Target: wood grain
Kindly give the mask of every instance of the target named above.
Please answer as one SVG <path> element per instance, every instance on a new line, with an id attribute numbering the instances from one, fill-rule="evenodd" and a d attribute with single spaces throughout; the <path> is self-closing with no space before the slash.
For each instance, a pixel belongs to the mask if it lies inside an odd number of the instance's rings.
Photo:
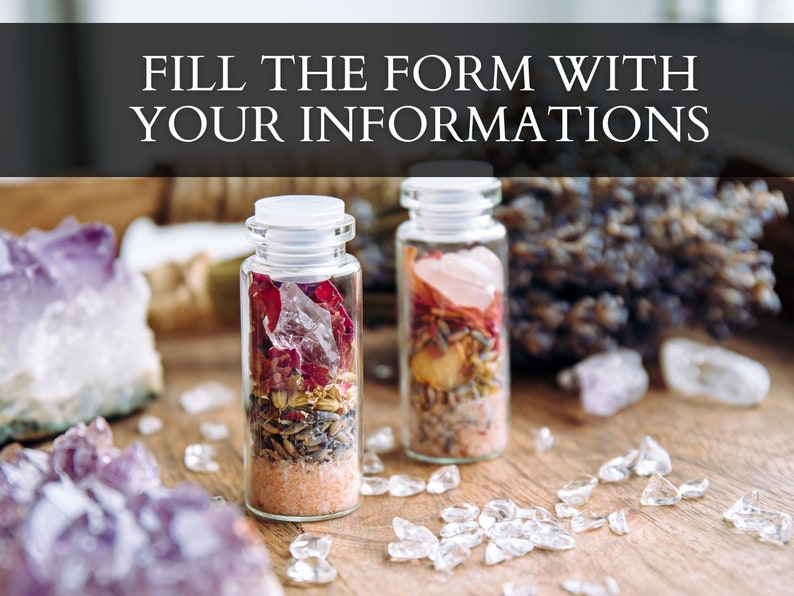
<path id="1" fill-rule="evenodd" d="M 287 594 L 500 594 L 502 582 L 533 579 L 543 594 L 561 593 L 560 583 L 571 575 L 598 581 L 607 573 L 616 578 L 624 594 L 790 594 L 794 579 L 792 544 L 780 548 L 737 533 L 721 519 L 721 512 L 753 487 L 760 490 L 763 507 L 794 513 L 794 453 L 790 431 L 794 422 L 794 379 L 790 369 L 794 350 L 794 329 L 776 324 L 749 338 L 732 340 L 729 345 L 767 364 L 772 374 L 772 391 L 759 408 L 741 409 L 689 400 L 670 394 L 657 383 L 642 402 L 607 419 L 583 418 L 576 413 L 576 400 L 558 391 L 551 376 L 514 372 L 511 443 L 504 456 L 494 461 L 461 466 L 461 487 L 441 495 L 422 494 L 411 498 L 367 497 L 359 510 L 342 519 L 306 524 L 255 521 L 282 581 L 289 560 L 288 545 L 303 530 L 332 534 L 334 541 L 330 558 L 339 571 L 339 579 L 324 588 L 285 587 Z M 464 500 L 481 504 L 493 497 L 508 496 L 521 505 L 554 506 L 556 490 L 580 474 L 595 473 L 602 462 L 636 447 L 646 433 L 655 437 L 672 454 L 673 472 L 668 476 L 675 484 L 706 475 L 712 486 L 703 499 L 683 501 L 675 507 L 641 507 L 638 499 L 648 480 L 635 477 L 623 483 L 600 485 L 584 509 L 606 514 L 622 506 L 627 510 L 631 533 L 620 538 L 605 528 L 577 536 L 576 548 L 566 552 L 535 551 L 524 557 L 487 568 L 481 547 L 449 577 L 435 572 L 428 562 L 397 563 L 387 560 L 386 544 L 393 539 L 390 519 L 399 515 L 438 531 L 442 525 L 437 513 L 444 507 Z M 171 338 L 160 342 L 166 373 L 166 394 L 145 410 L 166 419 L 166 428 L 157 435 L 142 437 L 136 431 L 137 415 L 113 422 L 118 444 L 141 440 L 159 459 L 165 484 L 187 480 L 203 484 L 211 493 L 242 503 L 241 449 L 243 417 L 241 403 L 191 417 L 178 408 L 178 393 L 199 381 L 213 379 L 240 388 L 239 338 L 234 332 L 207 337 Z M 202 420 L 224 420 L 232 431 L 229 439 L 218 444 L 220 471 L 214 475 L 187 472 L 182 463 L 184 446 L 200 440 L 198 425 Z M 396 427 L 399 413 L 396 385 L 368 377 L 365 384 L 365 429 L 370 432 L 383 424 Z M 395 349 L 393 329 L 365 332 L 365 368 L 394 365 Z M 436 466 L 414 462 L 398 451 L 384 456 L 386 474 L 407 473 L 428 477 Z M 531 428 L 550 426 L 558 441 L 552 451 L 539 455 L 534 452 Z"/>

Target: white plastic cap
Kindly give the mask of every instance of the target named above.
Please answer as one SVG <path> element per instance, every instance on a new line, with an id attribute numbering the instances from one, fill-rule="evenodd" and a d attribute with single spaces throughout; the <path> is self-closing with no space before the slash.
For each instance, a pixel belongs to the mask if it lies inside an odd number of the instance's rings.
<path id="1" fill-rule="evenodd" d="M 290 228 L 328 228 L 343 221 L 345 214 L 345 206 L 342 200 L 334 197 L 314 195 L 284 195 L 264 198 L 257 200 L 255 204 L 255 219 L 257 223 L 267 226 Z"/>

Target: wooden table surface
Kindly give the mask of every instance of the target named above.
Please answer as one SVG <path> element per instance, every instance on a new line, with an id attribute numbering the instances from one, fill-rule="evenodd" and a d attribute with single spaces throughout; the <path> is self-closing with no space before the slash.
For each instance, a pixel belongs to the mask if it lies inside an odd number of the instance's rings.
<path id="1" fill-rule="evenodd" d="M 794 547 L 763 543 L 737 532 L 720 518 L 723 511 L 749 490 L 758 488 L 762 507 L 794 513 L 794 378 L 791 373 L 794 353 L 794 330 L 777 323 L 749 338 L 731 340 L 728 344 L 769 366 L 773 389 L 759 408 L 739 409 L 677 397 L 662 388 L 657 369 L 651 367 L 652 389 L 641 402 L 607 419 L 583 418 L 576 413 L 577 399 L 557 390 L 550 375 L 515 372 L 513 381 L 511 441 L 504 456 L 494 461 L 461 466 L 461 486 L 442 495 L 423 494 L 407 498 L 386 496 L 366 497 L 360 509 L 345 518 L 308 524 L 256 521 L 287 594 L 455 594 L 500 595 L 502 582 L 533 580 L 544 595 L 562 593 L 560 582 L 573 576 L 600 582 L 605 574 L 613 575 L 624 594 L 794 594 Z M 606 527 L 576 536 L 576 548 L 565 552 L 537 551 L 492 567 L 483 564 L 484 545 L 449 576 L 437 573 L 428 561 L 399 563 L 388 560 L 386 544 L 394 539 L 390 521 L 397 515 L 425 525 L 437 532 L 441 528 L 440 509 L 458 502 L 471 501 L 481 505 L 491 498 L 509 497 L 521 505 L 554 508 L 556 490 L 580 474 L 595 474 L 603 462 L 637 447 L 645 434 L 653 435 L 670 453 L 674 467 L 668 478 L 675 483 L 706 476 L 712 485 L 702 499 L 685 500 L 672 507 L 642 507 L 638 502 L 648 478 L 633 477 L 623 483 L 599 485 L 585 508 L 605 515 L 622 506 L 627 510 L 630 534 L 615 536 Z M 233 332 L 206 337 L 159 340 L 165 366 L 166 394 L 144 410 L 165 419 L 166 427 L 156 435 L 142 436 L 136 432 L 137 414 L 112 423 L 118 445 L 140 440 L 157 456 L 167 486 L 186 480 L 201 483 L 213 494 L 242 504 L 242 402 L 195 416 L 184 413 L 178 405 L 178 394 L 199 381 L 216 380 L 240 388 L 239 336 Z M 332 534 L 334 543 L 329 557 L 340 573 L 336 581 L 324 587 L 298 587 L 284 582 L 291 539 L 306 531 Z M 220 471 L 214 474 L 190 473 L 181 462 L 185 445 L 200 441 L 199 422 L 209 420 L 226 422 L 232 431 L 229 439 L 218 444 Z M 389 424 L 398 432 L 398 398 L 394 381 L 376 381 L 371 374 L 365 380 L 364 432 Z M 365 369 L 393 365 L 396 358 L 393 329 L 365 332 Z M 405 473 L 428 477 L 437 466 L 415 462 L 399 451 L 385 455 L 386 474 Z M 531 428 L 549 426 L 558 441 L 552 450 L 538 455 L 534 451 Z"/>

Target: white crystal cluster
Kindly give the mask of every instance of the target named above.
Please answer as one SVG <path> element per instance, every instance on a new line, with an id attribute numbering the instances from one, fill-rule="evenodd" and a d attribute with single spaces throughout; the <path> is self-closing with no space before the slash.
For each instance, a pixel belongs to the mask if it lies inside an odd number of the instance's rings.
<path id="1" fill-rule="evenodd" d="M 32 231 L 20 238 L 0 232 L 0 398 L 0 445 L 12 439 L 28 439 L 58 432 L 74 424 L 98 416 L 128 413 L 162 390 L 162 367 L 147 320 L 150 291 L 144 277 L 115 259 L 115 244 L 112 229 L 100 224 L 79 225 L 75 220 L 67 220 L 51 232 Z"/>
<path id="2" fill-rule="evenodd" d="M 759 494 L 758 490 L 752 490 L 741 498 L 723 513 L 723 520 L 732 523 L 737 530 L 755 536 L 759 541 L 784 545 L 792 538 L 792 517 L 788 513 L 772 510 L 763 509 L 759 507 Z"/>

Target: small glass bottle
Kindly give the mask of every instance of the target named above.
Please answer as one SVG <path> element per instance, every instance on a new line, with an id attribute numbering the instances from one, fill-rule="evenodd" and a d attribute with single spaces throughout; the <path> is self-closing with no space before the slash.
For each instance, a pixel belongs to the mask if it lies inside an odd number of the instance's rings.
<path id="1" fill-rule="evenodd" d="M 442 463 L 464 463 L 497 457 L 504 451 L 508 438 L 509 398 L 509 363 L 505 305 L 507 246 L 505 227 L 492 218 L 493 207 L 501 201 L 501 181 L 492 177 L 437 178 L 409 177 L 401 184 L 401 204 L 409 209 L 410 218 L 398 228 L 396 241 L 399 301 L 400 380 L 404 441 L 408 455 L 421 460 Z"/>
<path id="2" fill-rule="evenodd" d="M 291 521 L 313 521 L 345 515 L 360 505 L 361 459 L 361 269 L 358 261 L 346 252 L 345 243 L 355 236 L 354 218 L 344 212 L 344 202 L 334 197 L 289 195 L 258 199 L 254 216 L 246 221 L 248 236 L 257 249 L 241 266 L 241 309 L 244 405 L 246 414 L 244 438 L 244 476 L 246 505 L 253 513 L 268 518 Z"/>

